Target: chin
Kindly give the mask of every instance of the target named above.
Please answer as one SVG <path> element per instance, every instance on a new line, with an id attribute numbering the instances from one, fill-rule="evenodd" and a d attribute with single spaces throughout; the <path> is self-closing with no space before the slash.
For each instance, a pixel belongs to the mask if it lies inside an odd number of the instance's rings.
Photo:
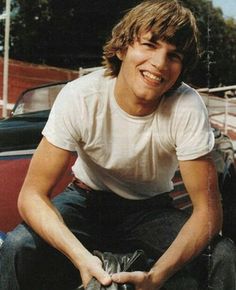
<path id="1" fill-rule="evenodd" d="M 156 97 L 139 97 L 138 100 L 140 103 L 141 104 L 145 105 L 149 105 L 151 104 L 155 105 L 159 98 L 159 96 L 154 96 Z"/>

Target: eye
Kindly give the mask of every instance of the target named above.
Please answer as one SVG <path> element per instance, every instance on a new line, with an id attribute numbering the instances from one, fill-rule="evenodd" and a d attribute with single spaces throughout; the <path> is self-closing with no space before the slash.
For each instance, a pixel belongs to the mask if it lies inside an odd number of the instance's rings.
<path id="1" fill-rule="evenodd" d="M 145 46 L 149 48 L 155 48 L 156 47 L 154 43 L 150 42 L 141 42 L 141 45 Z"/>
<path id="2" fill-rule="evenodd" d="M 169 54 L 169 58 L 174 61 L 181 62 L 183 61 L 183 55 L 181 53 L 175 52 L 173 52 Z"/>

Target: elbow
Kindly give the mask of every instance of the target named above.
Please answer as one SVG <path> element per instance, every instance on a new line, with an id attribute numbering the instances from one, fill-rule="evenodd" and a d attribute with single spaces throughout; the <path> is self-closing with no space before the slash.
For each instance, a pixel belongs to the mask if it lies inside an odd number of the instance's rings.
<path id="1" fill-rule="evenodd" d="M 216 219 L 215 224 L 216 224 L 215 226 L 216 230 L 216 234 L 217 234 L 222 230 L 223 222 L 223 212 L 221 207 L 219 211 L 219 212 L 215 218 Z"/>
<path id="2" fill-rule="evenodd" d="M 214 223 L 212 223 L 212 232 L 211 236 L 213 237 L 221 232 L 222 228 L 222 221 L 219 220 Z"/>
<path id="3" fill-rule="evenodd" d="M 212 212 L 211 217 L 212 215 L 211 221 L 212 237 L 220 233 L 222 229 L 223 221 L 223 212 L 222 207 L 220 202 L 216 208 L 217 209 L 213 209 Z"/>
<path id="4" fill-rule="evenodd" d="M 25 203 L 25 199 L 22 195 L 21 192 L 18 197 L 17 204 L 17 208 L 20 215 L 24 220 Z"/>
<path id="5" fill-rule="evenodd" d="M 208 223 L 210 231 L 210 234 L 212 238 L 216 235 L 220 233 L 222 229 L 223 221 L 223 212 L 221 200 L 219 192 L 217 192 L 212 198 L 208 200 L 207 208 L 205 209 L 208 216 Z"/>
<path id="6" fill-rule="evenodd" d="M 220 206 L 215 206 L 213 207 L 207 207 L 199 209 L 194 209 L 193 214 L 193 216 L 197 224 L 201 227 L 203 231 L 202 234 L 208 238 L 206 239 L 211 239 L 215 236 L 221 232 L 222 228 L 223 220 L 222 207 Z"/>
<path id="7" fill-rule="evenodd" d="M 20 192 L 19 196 L 18 197 L 17 204 L 17 208 L 19 213 L 21 217 L 24 221 L 27 221 L 27 212 L 29 212 L 28 208 L 29 208 L 30 199 L 27 197 L 26 197 L 24 193 Z"/>

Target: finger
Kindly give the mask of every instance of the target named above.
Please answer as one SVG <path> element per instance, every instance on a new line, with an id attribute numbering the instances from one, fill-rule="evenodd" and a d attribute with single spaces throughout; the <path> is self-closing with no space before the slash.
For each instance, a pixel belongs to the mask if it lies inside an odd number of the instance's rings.
<path id="1" fill-rule="evenodd" d="M 82 281 L 84 286 L 88 286 L 87 285 L 93 277 L 101 284 L 105 286 L 110 285 L 112 282 L 112 280 L 109 274 L 103 270 L 100 266 L 95 266 L 94 268 L 89 270 L 85 270 L 81 271 L 80 276 L 81 274 Z"/>
<path id="2" fill-rule="evenodd" d="M 139 271 L 134 271 L 136 272 L 122 272 L 113 274 L 112 277 L 111 277 L 114 282 L 119 283 L 131 283 L 135 284 L 140 283 L 143 281 L 144 277 L 144 273 Z"/>
<path id="3" fill-rule="evenodd" d="M 100 271 L 96 273 L 95 274 L 94 276 L 102 285 L 107 286 L 111 284 L 112 283 L 112 279 L 110 275 L 106 272 L 102 270 L 103 271 Z"/>

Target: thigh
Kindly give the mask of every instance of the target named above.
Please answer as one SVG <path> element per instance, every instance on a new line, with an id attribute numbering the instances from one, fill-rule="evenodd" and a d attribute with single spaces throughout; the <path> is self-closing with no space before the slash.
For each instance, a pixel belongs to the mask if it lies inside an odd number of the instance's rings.
<path id="1" fill-rule="evenodd" d="M 126 221 L 125 233 L 121 245 L 129 251 L 133 251 L 137 249 L 143 249 L 150 261 L 150 266 L 164 253 L 174 240 L 189 217 L 189 213 L 170 206 L 165 208 L 158 208 L 154 210 L 144 212 L 140 214 L 132 215 Z M 188 268 L 183 268 L 167 281 L 164 288 L 168 290 L 175 290 L 179 289 L 188 290 L 190 289 L 195 290 L 199 289 L 198 286 L 198 281 L 191 274 Z"/>
<path id="2" fill-rule="evenodd" d="M 125 223 L 123 226 L 124 231 L 122 235 L 122 244 L 129 248 L 129 250 L 134 250 L 138 248 L 142 249 L 146 252 L 149 257 L 153 257 L 155 259 L 159 257 L 163 254 L 173 241 L 186 221 L 189 217 L 189 214 L 182 210 L 177 209 L 170 206 L 165 208 L 160 208 L 148 210 L 128 216 Z"/>
<path id="3" fill-rule="evenodd" d="M 211 242 L 202 253 L 186 266 L 186 267 L 195 279 L 197 279 L 200 285 L 199 289 L 212 289 L 216 290 L 227 289 L 236 289 L 236 249 L 235 245 L 231 239 L 217 235 Z"/>
<path id="4" fill-rule="evenodd" d="M 67 290 L 75 288 L 80 282 L 80 276 L 78 271 L 66 256 L 47 244 L 43 239 L 28 226 L 24 222 L 8 234 L 1 250 L 1 264 L 6 270 L 6 276 L 14 276 L 20 285 L 21 289 L 28 290 L 54 290 L 65 289 Z M 93 249 L 97 246 L 93 244 L 97 241 L 92 238 L 92 232 L 95 227 L 88 222 L 89 216 L 87 213 L 87 203 L 82 191 L 80 192 L 73 187 L 75 186 L 69 186 L 64 192 L 53 199 L 53 203 L 62 216 L 66 224 L 71 230 L 86 247 Z"/>
<path id="5" fill-rule="evenodd" d="M 57 209 L 60 213 L 66 225 L 81 242 L 87 249 L 91 250 L 96 249 L 98 240 L 97 237 L 98 228 L 97 230 L 96 220 L 93 214 L 93 209 L 90 208 L 87 196 L 85 190 L 78 188 L 74 185 L 70 184 L 64 192 L 54 198 L 52 202 Z"/>
<path id="6" fill-rule="evenodd" d="M 51 290 L 55 289 L 60 290 L 64 289 L 66 290 L 75 288 L 80 282 L 79 272 L 65 256 L 55 249 L 51 247 L 42 239 L 29 227 L 23 223 L 18 226 L 18 227 L 8 234 L 1 250 L 1 275 L 3 275 L 5 280 L 10 280 L 15 279 L 14 283 L 19 285 L 20 289 L 29 290 Z"/>

